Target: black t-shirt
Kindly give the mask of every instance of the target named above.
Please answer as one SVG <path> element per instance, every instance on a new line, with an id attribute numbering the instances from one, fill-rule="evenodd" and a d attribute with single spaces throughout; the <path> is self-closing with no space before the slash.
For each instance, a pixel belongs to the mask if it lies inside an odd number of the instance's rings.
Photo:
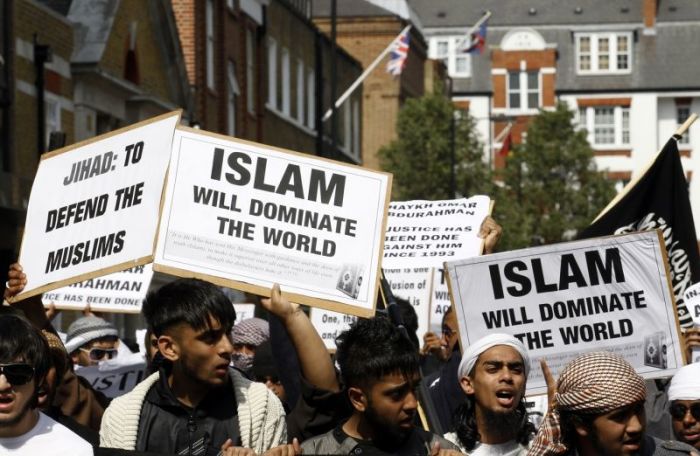
<path id="1" fill-rule="evenodd" d="M 227 439 L 231 439 L 235 446 L 240 446 L 241 442 L 235 394 L 231 383 L 210 390 L 197 407 L 191 408 L 184 405 L 175 398 L 168 384 L 166 371 L 161 367 L 159 381 L 148 391 L 141 412 L 136 450 L 173 455 L 187 455 L 216 456 Z"/>

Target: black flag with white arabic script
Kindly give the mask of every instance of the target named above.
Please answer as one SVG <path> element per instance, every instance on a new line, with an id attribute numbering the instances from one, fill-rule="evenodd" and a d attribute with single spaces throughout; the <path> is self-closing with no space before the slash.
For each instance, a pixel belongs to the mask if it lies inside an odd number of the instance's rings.
<path id="1" fill-rule="evenodd" d="M 675 294 L 680 325 L 684 327 L 691 327 L 693 322 L 683 299 L 685 290 L 693 284 L 700 281 L 700 258 L 687 184 L 681 162 L 676 139 L 670 138 L 649 169 L 635 182 L 629 184 L 623 191 L 624 196 L 612 207 L 578 235 L 579 239 L 616 234 L 623 234 L 638 231 L 657 229 L 662 231 L 667 250 L 674 294 Z"/>

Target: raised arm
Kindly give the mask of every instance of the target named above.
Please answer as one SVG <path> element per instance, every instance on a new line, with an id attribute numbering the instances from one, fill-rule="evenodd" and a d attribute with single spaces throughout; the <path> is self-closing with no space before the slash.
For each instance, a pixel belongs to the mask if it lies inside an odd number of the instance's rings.
<path id="1" fill-rule="evenodd" d="M 318 388 L 334 392 L 339 391 L 339 386 L 330 357 L 320 336 L 315 329 L 307 316 L 297 304 L 292 304 L 282 296 L 279 285 L 275 284 L 271 290 L 271 298 L 262 298 L 261 303 L 263 307 L 282 321 L 296 350 L 303 376 L 310 383 Z"/>

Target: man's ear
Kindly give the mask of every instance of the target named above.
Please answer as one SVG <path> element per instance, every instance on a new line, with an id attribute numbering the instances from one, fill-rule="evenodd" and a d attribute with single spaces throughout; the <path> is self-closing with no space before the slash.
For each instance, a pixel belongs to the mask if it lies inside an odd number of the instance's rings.
<path id="1" fill-rule="evenodd" d="M 364 392 L 360 388 L 356 387 L 349 387 L 348 390 L 348 396 L 353 408 L 360 412 L 364 412 L 367 408 L 367 397 Z"/>
<path id="2" fill-rule="evenodd" d="M 474 388 L 473 382 L 469 376 L 465 376 L 460 378 L 460 385 L 465 394 L 469 395 L 473 395 L 475 391 Z"/>
<path id="3" fill-rule="evenodd" d="M 590 426 L 581 420 L 574 416 L 572 420 L 573 427 L 576 433 L 579 437 L 586 438 L 590 436 L 591 432 Z"/>
<path id="4" fill-rule="evenodd" d="M 180 356 L 180 347 L 176 339 L 169 335 L 163 334 L 158 337 L 156 341 L 157 347 L 160 352 L 164 358 L 172 362 L 177 361 Z"/>

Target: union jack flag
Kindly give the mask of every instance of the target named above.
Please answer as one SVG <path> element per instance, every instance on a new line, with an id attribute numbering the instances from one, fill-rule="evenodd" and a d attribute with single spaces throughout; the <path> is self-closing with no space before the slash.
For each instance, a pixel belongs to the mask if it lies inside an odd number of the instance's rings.
<path id="1" fill-rule="evenodd" d="M 395 76 L 399 76 L 404 68 L 405 67 L 409 49 L 409 35 L 410 29 L 406 29 L 396 38 L 392 44 L 392 48 L 390 52 L 390 59 L 387 65 L 387 72 Z"/>

